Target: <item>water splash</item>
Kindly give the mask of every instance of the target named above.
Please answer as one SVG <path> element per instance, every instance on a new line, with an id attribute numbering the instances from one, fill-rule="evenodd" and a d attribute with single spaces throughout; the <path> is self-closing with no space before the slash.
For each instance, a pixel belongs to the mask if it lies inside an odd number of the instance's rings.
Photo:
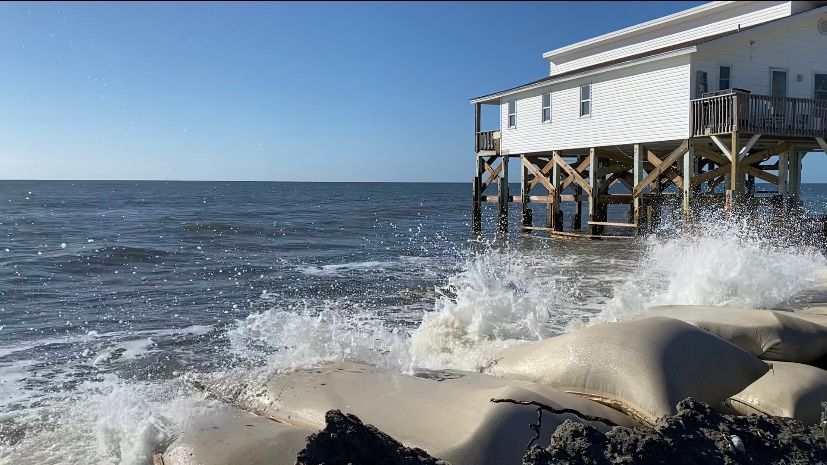
<path id="1" fill-rule="evenodd" d="M 434 311 L 425 313 L 418 329 L 413 333 L 410 350 L 412 366 L 437 369 L 445 367 L 474 370 L 486 365 L 501 348 L 521 342 L 549 337 L 562 329 L 552 323 L 561 320 L 568 320 L 570 315 L 561 315 L 561 308 L 558 304 L 569 296 L 546 266 L 554 261 L 547 261 L 545 270 L 533 255 L 507 249 L 489 249 L 468 259 L 463 271 L 450 277 L 437 298 Z"/>
<path id="2" fill-rule="evenodd" d="M 177 381 L 154 382 L 137 382 L 120 379 L 114 375 L 107 375 L 98 380 L 85 382 L 70 394 L 60 393 L 41 406 L 15 411 L 11 418 L 5 418 L 0 429 L 4 440 L 0 444 L 0 464 L 47 464 L 88 463 L 120 465 L 140 465 L 152 462 L 151 453 L 169 441 L 191 416 L 214 407 L 211 402 L 202 400 L 184 385 Z"/>
<path id="3" fill-rule="evenodd" d="M 627 281 L 615 287 L 612 298 L 594 321 L 615 321 L 643 311 L 651 305 L 679 305 L 736 306 L 756 308 L 769 308 L 781 305 L 799 293 L 813 286 L 818 272 L 827 266 L 817 241 L 805 242 L 790 241 L 790 235 L 780 237 L 761 224 L 752 221 L 716 218 L 697 224 L 693 230 L 664 236 L 655 235 L 646 239 L 644 253 L 633 276 Z"/>

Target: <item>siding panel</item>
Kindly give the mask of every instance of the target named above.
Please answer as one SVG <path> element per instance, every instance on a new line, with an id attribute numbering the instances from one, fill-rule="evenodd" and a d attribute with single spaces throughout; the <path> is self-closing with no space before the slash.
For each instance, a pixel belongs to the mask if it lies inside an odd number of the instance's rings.
<path id="1" fill-rule="evenodd" d="M 817 31 L 817 24 L 820 18 L 827 17 L 827 10 L 821 14 L 808 14 L 802 19 L 792 18 L 778 25 L 768 25 L 756 31 L 745 31 L 739 35 L 713 42 L 699 48 L 692 60 L 692 85 L 694 90 L 695 71 L 707 71 L 711 90 L 718 90 L 719 66 L 724 65 L 732 66 L 732 86 L 765 95 L 769 94 L 770 67 L 786 68 L 788 72 L 788 93 L 789 97 L 813 98 L 813 73 L 827 73 L 827 36 L 820 35 Z M 797 80 L 799 74 L 803 80 Z"/>
<path id="2" fill-rule="evenodd" d="M 517 128 L 507 129 L 507 99 L 501 103 L 502 151 L 513 154 L 682 139 L 688 136 L 689 112 L 690 57 L 686 55 L 661 60 L 552 85 L 552 123 L 541 123 L 541 92 L 536 90 L 517 95 Z M 581 118 L 579 114 L 579 86 L 588 82 L 592 82 L 592 107 L 590 116 Z"/>

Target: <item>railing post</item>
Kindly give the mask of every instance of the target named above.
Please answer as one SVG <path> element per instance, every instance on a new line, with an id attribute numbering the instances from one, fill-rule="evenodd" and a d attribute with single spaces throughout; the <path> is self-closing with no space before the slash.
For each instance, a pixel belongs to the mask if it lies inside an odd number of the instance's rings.
<path id="1" fill-rule="evenodd" d="M 480 141 L 479 141 L 481 126 L 481 103 L 475 103 L 475 129 L 474 133 L 475 153 L 478 153 L 480 150 Z"/>

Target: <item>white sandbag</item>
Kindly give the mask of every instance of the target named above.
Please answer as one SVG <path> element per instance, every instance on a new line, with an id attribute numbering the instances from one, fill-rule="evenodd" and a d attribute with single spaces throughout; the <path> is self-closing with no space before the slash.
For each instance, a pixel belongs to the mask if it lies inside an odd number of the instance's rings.
<path id="1" fill-rule="evenodd" d="M 537 421 L 536 407 L 506 403 L 491 403 L 491 398 L 504 398 L 522 401 L 536 401 L 557 408 L 573 408 L 585 414 L 608 419 L 616 424 L 635 426 L 630 418 L 603 405 L 544 386 L 498 379 L 480 373 L 444 372 L 438 379 L 409 376 L 360 364 L 342 362 L 329 364 L 317 369 L 297 371 L 268 380 L 258 398 L 247 398 L 248 405 L 263 415 L 307 429 L 322 429 L 325 424 L 324 416 L 329 409 L 337 409 L 357 415 L 365 424 L 371 424 L 408 447 L 418 447 L 454 465 L 495 465 L 520 464 L 527 445 L 535 434 L 528 426 Z M 558 415 L 546 413 L 543 418 L 540 444 L 547 444 L 553 430 L 566 419 L 579 420 L 574 414 Z M 607 426 L 597 422 L 588 423 L 605 430 Z"/>
<path id="2" fill-rule="evenodd" d="M 225 407 L 196 418 L 167 449 L 163 455 L 164 465 L 294 465 L 298 453 L 306 446 L 306 438 L 311 432 L 281 423 L 230 407 Z"/>
<path id="3" fill-rule="evenodd" d="M 822 409 L 821 402 L 827 402 L 827 371 L 807 365 L 787 362 L 772 362 L 772 369 L 758 380 L 730 399 L 730 407 L 743 414 L 756 414 L 794 418 L 810 425 L 820 422 Z"/>
<path id="4" fill-rule="evenodd" d="M 768 370 L 768 365 L 749 353 L 715 336 L 687 323 L 671 318 L 653 317 L 591 326 L 543 341 L 512 347 L 503 351 L 489 371 L 497 376 L 543 383 L 614 407 L 651 425 L 659 417 L 676 412 L 676 403 L 688 397 L 717 406 L 756 380 Z"/>
<path id="5" fill-rule="evenodd" d="M 827 354 L 827 326 L 822 326 L 790 312 L 763 310 L 735 307 L 720 307 L 681 305 L 652 307 L 642 314 L 643 317 L 660 316 L 678 319 L 687 322 L 726 340 L 763 359 L 806 363 Z"/>
<path id="6" fill-rule="evenodd" d="M 789 314 L 799 318 L 821 326 L 827 328 L 827 307 L 821 306 L 809 307 L 797 309 Z"/>

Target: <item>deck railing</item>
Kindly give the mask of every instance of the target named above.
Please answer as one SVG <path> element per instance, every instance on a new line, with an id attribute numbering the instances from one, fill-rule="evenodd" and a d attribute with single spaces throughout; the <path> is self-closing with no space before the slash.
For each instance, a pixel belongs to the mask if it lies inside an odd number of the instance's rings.
<path id="1" fill-rule="evenodd" d="M 827 137 L 827 100 L 767 96 L 734 91 L 725 94 L 709 96 L 691 101 L 691 112 L 690 116 L 691 132 L 693 136 L 724 134 L 736 131 L 744 133 L 794 137 Z"/>
<path id="2" fill-rule="evenodd" d="M 476 152 L 485 151 L 493 151 L 498 152 L 499 148 L 500 131 L 484 131 L 476 133 Z"/>

